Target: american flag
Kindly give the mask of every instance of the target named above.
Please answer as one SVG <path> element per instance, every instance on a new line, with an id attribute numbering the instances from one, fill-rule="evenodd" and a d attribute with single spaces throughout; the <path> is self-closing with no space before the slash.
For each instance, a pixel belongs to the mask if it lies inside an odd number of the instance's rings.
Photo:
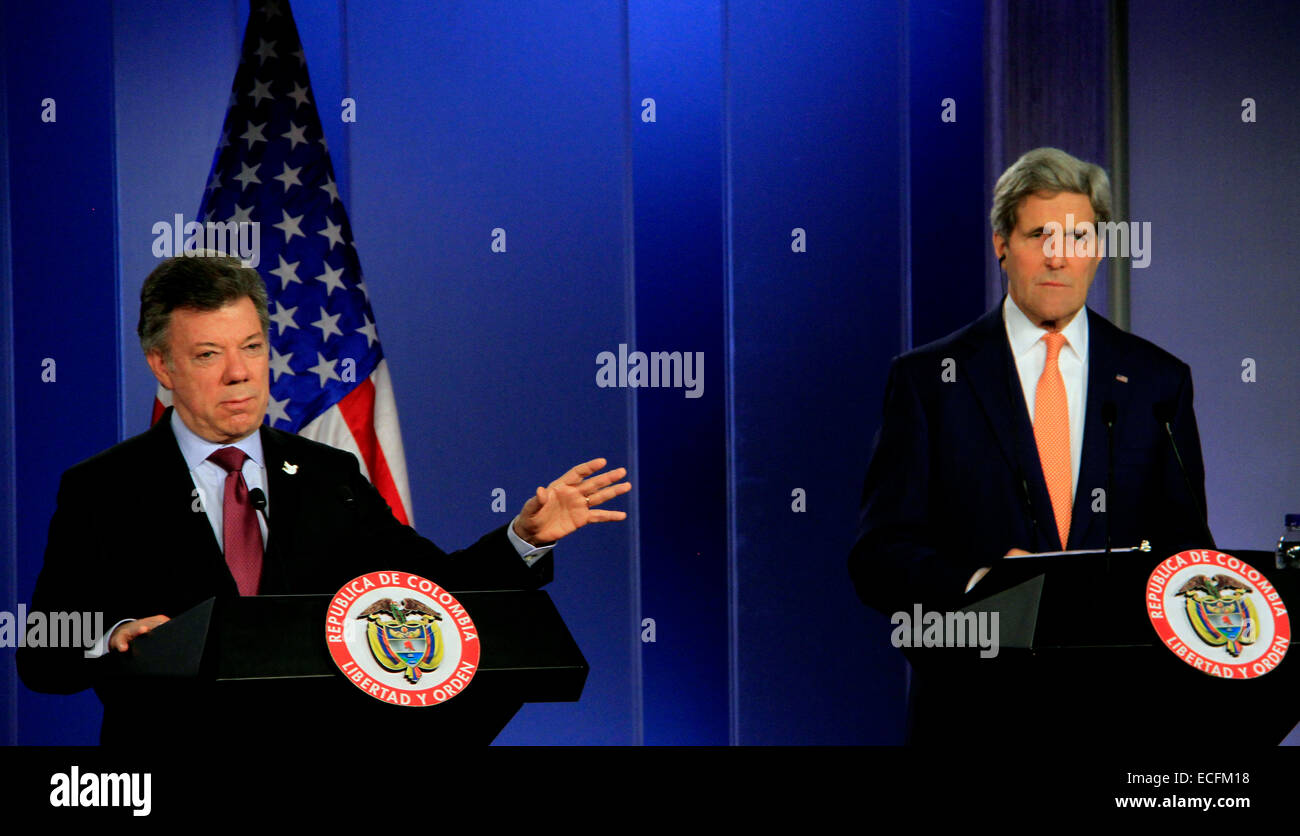
<path id="1" fill-rule="evenodd" d="M 260 258 L 257 267 L 268 288 L 270 314 L 270 395 L 266 423 L 351 452 L 401 522 L 411 524 L 411 504 L 398 418 L 388 373 L 346 211 L 340 199 L 309 79 L 302 46 L 288 5 L 270 0 L 251 9 L 227 115 L 199 213 L 206 222 L 259 222 Z M 160 387 L 154 410 L 155 422 L 170 401 L 170 393 Z"/>

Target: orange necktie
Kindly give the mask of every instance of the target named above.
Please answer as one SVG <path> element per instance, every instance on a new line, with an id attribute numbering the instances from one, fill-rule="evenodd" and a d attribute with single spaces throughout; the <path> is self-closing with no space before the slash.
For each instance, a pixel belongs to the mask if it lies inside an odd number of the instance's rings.
<path id="1" fill-rule="evenodd" d="M 1060 332 L 1049 332 L 1043 338 L 1047 347 L 1046 362 L 1036 388 L 1033 428 L 1043 473 L 1051 500 L 1062 549 L 1067 547 L 1072 511 L 1072 471 L 1069 416 L 1065 389 L 1058 362 L 1060 350 L 1067 340 Z"/>

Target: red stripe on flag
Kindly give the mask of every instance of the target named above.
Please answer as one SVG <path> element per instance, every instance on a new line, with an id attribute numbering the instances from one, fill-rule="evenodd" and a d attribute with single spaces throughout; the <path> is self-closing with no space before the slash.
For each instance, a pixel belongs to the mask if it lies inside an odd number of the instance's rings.
<path id="1" fill-rule="evenodd" d="M 374 423 L 375 388 L 372 380 L 368 378 L 357 386 L 337 404 L 344 419 L 352 433 L 371 477 L 371 482 L 388 503 L 396 519 L 403 524 L 409 525 L 405 508 L 392 476 L 381 445 L 376 434 Z"/>

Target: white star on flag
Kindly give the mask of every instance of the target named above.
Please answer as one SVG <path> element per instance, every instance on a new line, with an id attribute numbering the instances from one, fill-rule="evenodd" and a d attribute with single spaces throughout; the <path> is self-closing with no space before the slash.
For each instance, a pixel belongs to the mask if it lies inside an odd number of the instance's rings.
<path id="1" fill-rule="evenodd" d="M 317 352 L 318 364 L 308 370 L 320 376 L 320 384 L 323 388 L 328 380 L 340 380 L 334 369 L 335 361 L 325 358 L 324 355 Z"/>
<path id="2" fill-rule="evenodd" d="M 343 244 L 340 226 L 336 225 L 327 217 L 326 220 L 326 227 L 318 233 L 330 241 L 330 251 L 337 244 Z"/>
<path id="3" fill-rule="evenodd" d="M 340 201 L 336 185 L 330 177 L 325 184 L 320 187 L 323 190 L 331 197 L 331 203 Z"/>
<path id="4" fill-rule="evenodd" d="M 262 99 L 274 99 L 269 90 L 269 82 L 259 82 L 255 83 L 253 90 L 248 95 L 254 99 L 254 107 L 260 104 Z"/>
<path id="5" fill-rule="evenodd" d="M 341 314 L 329 315 L 323 307 L 321 309 L 321 318 L 311 324 L 322 331 L 322 342 L 328 341 L 331 336 L 336 334 L 341 337 L 343 332 L 336 326 Z"/>
<path id="6" fill-rule="evenodd" d="M 272 301 L 271 305 L 276 309 L 275 313 L 270 314 L 270 320 L 279 327 L 281 335 L 288 329 L 296 329 L 298 326 L 294 319 L 294 315 L 297 311 L 297 307 L 292 307 L 286 308 Z"/>
<path id="7" fill-rule="evenodd" d="M 262 134 L 262 129 L 267 123 L 256 125 L 249 121 L 246 131 L 239 138 L 246 140 L 250 150 L 258 142 L 266 143 L 266 139 Z"/>
<path id="8" fill-rule="evenodd" d="M 342 290 L 346 290 L 342 280 L 343 268 L 334 269 L 325 263 L 323 273 L 315 278 L 327 286 L 326 293 L 327 298 L 335 289 Z"/>
<path id="9" fill-rule="evenodd" d="M 289 420 L 289 416 L 285 408 L 289 402 L 288 398 L 280 400 L 273 398 L 268 398 L 268 404 L 267 417 L 269 421 L 273 423 L 277 420 Z"/>
<path id="10" fill-rule="evenodd" d="M 244 208 L 236 205 L 229 220 L 236 223 L 252 223 L 251 214 L 254 207 Z"/>
<path id="11" fill-rule="evenodd" d="M 290 151 L 294 150 L 300 144 L 305 144 L 307 141 L 305 135 L 305 128 L 297 126 L 291 120 L 289 130 L 282 134 L 280 138 L 286 138 L 290 140 L 291 144 Z"/>
<path id="12" fill-rule="evenodd" d="M 255 53 L 263 64 L 267 59 L 276 58 L 276 54 L 274 50 L 275 41 L 267 42 L 259 39 L 259 46 Z"/>
<path id="13" fill-rule="evenodd" d="M 281 355 L 272 345 L 269 367 L 273 375 L 273 381 L 279 379 L 280 375 L 285 374 L 293 374 L 288 362 L 292 359 L 293 354 Z"/>
<path id="14" fill-rule="evenodd" d="M 296 103 L 295 109 L 309 103 L 308 89 L 295 83 L 293 92 L 289 93 L 290 98 L 294 99 Z"/>
<path id="15" fill-rule="evenodd" d="M 272 225 L 276 228 L 280 228 L 284 233 L 286 238 L 286 244 L 292 240 L 294 236 L 305 237 L 305 234 L 300 230 L 300 225 L 303 215 L 295 216 L 290 216 L 287 210 L 282 210 L 283 214 L 282 222 Z"/>
<path id="16" fill-rule="evenodd" d="M 278 254 L 279 266 L 274 270 L 268 271 L 273 275 L 278 276 L 282 282 L 282 288 L 287 286 L 291 283 L 301 283 L 301 279 L 297 276 L 296 269 L 301 262 L 287 262 L 282 254 Z"/>
<path id="17" fill-rule="evenodd" d="M 233 178 L 241 183 L 241 189 L 245 189 L 251 184 L 260 184 L 262 181 L 258 178 L 256 173 L 260 165 L 253 166 L 251 167 L 241 162 L 241 172 Z"/>
<path id="18" fill-rule="evenodd" d="M 284 171 L 273 178 L 283 183 L 286 193 L 291 185 L 295 185 L 302 186 L 298 176 L 303 167 L 294 168 L 290 168 L 287 162 L 284 165 Z"/>

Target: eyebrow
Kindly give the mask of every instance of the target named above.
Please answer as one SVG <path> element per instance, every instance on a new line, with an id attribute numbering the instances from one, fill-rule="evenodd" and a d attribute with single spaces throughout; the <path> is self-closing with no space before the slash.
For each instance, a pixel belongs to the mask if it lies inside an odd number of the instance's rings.
<path id="1" fill-rule="evenodd" d="M 218 343 L 211 341 L 201 341 L 196 343 L 192 344 L 192 349 L 203 347 L 213 347 L 218 348 L 222 347 Z M 263 334 L 259 331 L 240 340 L 238 344 L 242 345 L 256 339 L 263 339 Z"/>
<path id="2" fill-rule="evenodd" d="M 1073 232 L 1078 233 L 1082 231 L 1086 232 L 1090 228 L 1084 224 L 1090 224 L 1095 232 L 1096 223 L 1091 221 L 1083 221 L 1081 220 L 1076 222 Z M 1030 235 L 1037 233 L 1044 232 L 1046 224 L 1025 231 L 1023 234 Z M 1063 232 L 1066 231 L 1064 224 L 1059 224 Z"/>

